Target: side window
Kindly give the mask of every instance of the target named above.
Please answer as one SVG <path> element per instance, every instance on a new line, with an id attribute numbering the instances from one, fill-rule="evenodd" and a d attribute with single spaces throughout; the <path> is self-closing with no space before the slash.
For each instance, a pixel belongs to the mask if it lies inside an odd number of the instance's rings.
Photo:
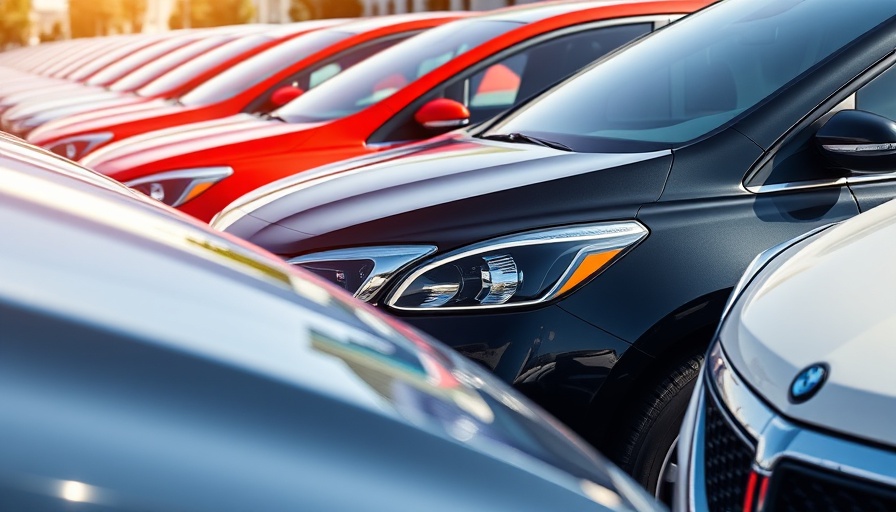
<path id="1" fill-rule="evenodd" d="M 408 32 L 399 36 L 371 42 L 367 44 L 349 49 L 320 62 L 313 66 L 299 71 L 285 78 L 262 94 L 245 108 L 243 112 L 267 112 L 275 107 L 271 102 L 272 93 L 285 86 L 290 85 L 306 90 L 316 87 L 350 67 L 383 50 L 417 34 L 419 32 Z"/>
<path id="2" fill-rule="evenodd" d="M 747 186 L 752 188 L 762 186 L 789 184 L 822 180 L 831 180 L 841 177 L 842 173 L 829 168 L 814 145 L 814 135 L 834 113 L 844 109 L 855 109 L 867 111 L 896 121 L 896 68 L 892 67 L 862 87 L 853 95 L 833 109 L 822 116 L 808 127 L 795 134 L 779 148 L 774 157 L 749 179 Z"/>
<path id="3" fill-rule="evenodd" d="M 896 120 L 896 70 L 892 67 L 864 86 L 856 93 L 856 109 L 867 111 L 888 118 L 892 120 Z"/>
<path id="4" fill-rule="evenodd" d="M 472 124 L 483 122 L 523 102 L 620 46 L 651 31 L 652 23 L 640 23 L 588 29 L 546 40 L 470 70 L 459 75 L 446 84 L 436 89 L 394 118 L 372 137 L 370 142 L 390 142 L 425 139 L 439 133 L 419 126 L 413 119 L 414 113 L 427 101 L 441 97 L 452 99 L 465 105 L 470 111 Z"/>

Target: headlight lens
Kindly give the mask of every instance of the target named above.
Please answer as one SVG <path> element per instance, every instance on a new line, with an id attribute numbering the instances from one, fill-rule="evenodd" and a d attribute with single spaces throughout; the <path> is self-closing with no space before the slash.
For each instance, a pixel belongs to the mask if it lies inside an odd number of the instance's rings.
<path id="1" fill-rule="evenodd" d="M 406 277 L 385 302 L 388 306 L 402 310 L 459 310 L 534 305 L 560 297 L 605 269 L 623 253 L 647 236 L 648 230 L 636 221 L 626 221 L 540 230 L 503 237 L 476 244 L 442 256 L 424 265 Z"/>
<path id="2" fill-rule="evenodd" d="M 61 140 L 46 148 L 50 151 L 56 154 L 67 158 L 71 160 L 77 160 L 85 156 L 100 145 L 105 143 L 112 139 L 113 135 L 110 131 L 91 134 L 81 135 Z"/>
<path id="3" fill-rule="evenodd" d="M 155 174 L 126 182 L 125 184 L 157 200 L 174 207 L 178 207 L 196 197 L 221 180 L 233 174 L 233 168 L 225 166 L 176 170 Z"/>
<path id="4" fill-rule="evenodd" d="M 342 249 L 311 254 L 293 258 L 289 262 L 300 266 L 344 288 L 360 300 L 369 301 L 376 295 L 394 274 L 416 261 L 436 251 L 436 246 L 420 245 L 418 246 L 388 246 Z"/>

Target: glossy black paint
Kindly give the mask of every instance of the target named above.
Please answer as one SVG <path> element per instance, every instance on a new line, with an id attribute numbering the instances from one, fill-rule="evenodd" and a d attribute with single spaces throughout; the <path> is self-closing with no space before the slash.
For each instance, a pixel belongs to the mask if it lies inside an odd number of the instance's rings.
<path id="1" fill-rule="evenodd" d="M 896 23 L 891 19 L 820 65 L 807 71 L 745 116 L 709 136 L 667 152 L 659 151 L 611 168 L 605 154 L 572 153 L 535 146 L 482 140 L 478 128 L 378 156 L 329 166 L 277 183 L 232 205 L 231 212 L 241 210 L 244 216 L 225 229 L 286 257 L 335 248 L 414 243 L 434 244 L 442 253 L 473 242 L 534 228 L 635 218 L 651 231 L 643 242 L 580 289 L 552 304 L 527 310 L 414 313 L 392 312 L 474 358 L 488 360 L 488 366 L 593 440 L 614 427 L 622 407 L 677 356 L 703 353 L 732 287 L 756 253 L 817 227 L 845 219 L 896 195 L 894 182 L 846 183 L 846 173 L 828 168 L 808 143 L 837 106 L 891 63 L 896 39 Z M 279 198 L 265 204 L 264 195 L 279 190 Z M 575 320 L 556 315 L 557 308 Z M 558 333 L 549 343 L 544 335 Z M 824 183 L 799 186 L 818 179 Z M 569 172 L 590 167 L 592 172 Z"/>
<path id="2" fill-rule="evenodd" d="M 830 118 L 816 134 L 816 140 L 819 150 L 832 166 L 858 174 L 890 171 L 896 168 L 896 122 L 882 116 L 858 110 L 840 111 Z M 829 148 L 829 146 L 852 146 L 869 144 L 889 147 L 872 151 L 858 151 L 846 153 Z"/>

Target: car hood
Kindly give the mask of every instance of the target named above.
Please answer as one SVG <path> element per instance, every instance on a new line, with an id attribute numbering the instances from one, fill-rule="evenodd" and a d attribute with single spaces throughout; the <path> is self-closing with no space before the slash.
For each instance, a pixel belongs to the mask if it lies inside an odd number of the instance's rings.
<path id="1" fill-rule="evenodd" d="M 453 133 L 428 142 L 314 169 L 279 181 L 250 193 L 232 204 L 220 214 L 215 225 L 281 255 L 314 249 L 302 241 L 323 235 L 333 235 L 343 244 L 431 241 L 437 230 L 462 232 L 472 238 L 494 236 L 493 230 L 532 229 L 539 226 L 595 220 L 594 210 L 624 204 L 626 209 L 614 212 L 616 216 L 634 215 L 639 204 L 658 199 L 672 159 L 668 151 L 631 154 L 591 154 L 568 152 L 539 146 L 490 141 Z M 612 177 L 600 171 L 626 166 L 636 167 Z M 355 226 L 362 238 L 345 233 L 337 237 L 337 232 Z M 374 229 L 370 224 L 382 220 Z M 446 237 L 441 243 L 452 245 Z"/>
<path id="2" fill-rule="evenodd" d="M 132 95 L 120 95 L 122 96 L 92 97 L 80 98 L 78 102 L 73 101 L 65 104 L 61 103 L 41 110 L 28 117 L 31 122 L 41 125 L 56 120 L 83 113 L 89 113 L 95 116 L 100 111 L 107 108 L 117 107 L 146 102 L 146 98 Z"/>
<path id="3" fill-rule="evenodd" d="M 163 99 L 145 100 L 143 101 L 103 108 L 100 112 L 87 111 L 82 113 L 69 115 L 43 124 L 32 131 L 28 137 L 29 142 L 40 145 L 77 134 L 91 133 L 99 131 L 105 131 L 117 125 L 183 112 L 184 108 Z"/>
<path id="4" fill-rule="evenodd" d="M 53 95 L 54 99 L 50 99 L 42 97 L 28 100 L 23 102 L 8 110 L 4 115 L 4 119 L 11 122 L 53 110 L 69 108 L 93 103 L 132 97 L 128 94 L 102 90 L 86 89 L 82 87 L 79 91 L 67 91 L 63 94 Z M 94 106 L 90 108 L 99 108 Z"/>
<path id="5" fill-rule="evenodd" d="M 63 95 L 73 95 L 88 94 L 106 90 L 99 87 L 89 86 L 75 82 L 64 82 L 42 87 L 34 87 L 5 95 L 0 102 L 0 107 L 7 107 L 37 98 L 43 98 L 51 100 L 56 99 Z"/>
<path id="6" fill-rule="evenodd" d="M 896 269 L 891 261 L 896 247 L 896 203 L 890 202 L 801 242 L 778 256 L 757 276 L 731 310 L 720 332 L 722 345 L 736 371 L 779 412 L 795 420 L 896 447 L 896 435 L 892 428 L 896 418 L 896 381 L 892 365 L 896 358 L 896 310 L 891 291 L 896 284 Z M 791 385 L 802 370 L 817 363 L 828 365 L 828 377 L 816 394 L 802 403 L 794 403 L 788 398 Z"/>
<path id="7" fill-rule="evenodd" d="M 208 150 L 217 151 L 226 146 L 250 143 L 257 140 L 298 133 L 315 126 L 307 124 L 290 124 L 275 120 L 269 120 L 248 114 L 240 114 L 232 116 L 150 132 L 111 144 L 87 156 L 81 163 L 103 173 L 124 171 L 155 163 L 167 165 L 164 161 L 185 157 L 189 157 Z M 260 146 L 257 150 L 267 150 Z"/>

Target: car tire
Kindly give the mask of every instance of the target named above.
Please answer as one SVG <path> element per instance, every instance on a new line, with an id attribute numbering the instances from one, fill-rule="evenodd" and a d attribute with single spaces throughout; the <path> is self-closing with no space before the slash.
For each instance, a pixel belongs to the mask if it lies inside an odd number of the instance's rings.
<path id="1" fill-rule="evenodd" d="M 618 448 L 616 462 L 652 494 L 667 504 L 671 504 L 672 490 L 677 473 L 675 450 L 681 425 L 704 357 L 702 353 L 683 358 L 671 365 L 663 372 L 660 380 L 647 387 L 629 410 L 615 444 Z"/>

